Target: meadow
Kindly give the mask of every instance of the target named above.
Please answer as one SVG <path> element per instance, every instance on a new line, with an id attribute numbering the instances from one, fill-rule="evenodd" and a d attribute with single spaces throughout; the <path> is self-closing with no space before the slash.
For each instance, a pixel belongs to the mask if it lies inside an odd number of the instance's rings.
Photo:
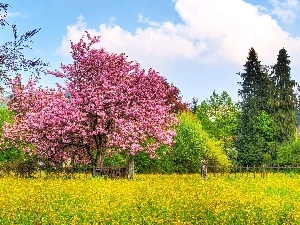
<path id="1" fill-rule="evenodd" d="M 209 175 L 207 180 L 202 180 L 199 174 L 181 175 L 136 175 L 134 180 L 125 179 L 114 180 L 82 176 L 69 179 L 63 177 L 51 178 L 34 178 L 28 179 L 12 177 L 0 177 L 0 224 L 236 224 L 300 224 L 300 175 L 294 174 L 269 174 L 266 178 L 241 175 L 221 176 Z"/>

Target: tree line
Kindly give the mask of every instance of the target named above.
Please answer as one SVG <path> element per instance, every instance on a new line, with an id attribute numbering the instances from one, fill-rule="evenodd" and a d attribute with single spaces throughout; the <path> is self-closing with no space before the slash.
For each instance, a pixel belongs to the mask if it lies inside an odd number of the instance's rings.
<path id="1" fill-rule="evenodd" d="M 284 48 L 279 51 L 276 64 L 272 66 L 262 65 L 254 48 L 250 48 L 243 72 L 238 74 L 242 79 L 238 93 L 241 99 L 238 103 L 233 102 L 230 96 L 225 91 L 219 94 L 214 91 L 210 97 L 199 104 L 195 97 L 190 104 L 183 102 L 178 88 L 168 82 L 154 70 L 145 71 L 139 67 L 138 63 L 129 62 L 124 54 L 119 55 L 107 52 L 103 49 L 95 49 L 92 45 L 100 41 L 98 37 L 92 37 L 88 34 L 77 43 L 71 43 L 73 63 L 61 67 L 62 72 L 58 71 L 49 72 L 51 75 L 65 78 L 66 83 L 54 89 L 37 87 L 40 74 L 48 64 L 39 59 L 26 60 L 23 52 L 23 48 L 30 48 L 31 39 L 40 29 L 27 32 L 19 37 L 15 25 L 12 25 L 13 41 L 4 43 L 0 48 L 2 87 L 10 90 L 10 97 L 0 110 L 1 142 L 0 161 L 24 162 L 28 161 L 30 166 L 37 166 L 38 162 L 51 167 L 60 167 L 71 158 L 71 166 L 90 164 L 98 166 L 121 166 L 134 159 L 137 172 L 174 173 L 193 173 L 199 171 L 200 161 L 204 159 L 217 166 L 276 164 L 300 164 L 300 144 L 296 134 L 296 125 L 300 125 L 300 86 L 295 93 L 296 82 L 290 79 L 290 59 Z M 4 12 L 0 19 L 1 27 L 8 25 L 5 18 L 9 5 L 1 3 L 0 8 Z M 27 84 L 22 83 L 22 77 L 15 74 L 29 70 L 33 72 Z"/>
<path id="2" fill-rule="evenodd" d="M 277 157 L 277 149 L 281 144 L 295 141 L 296 137 L 296 113 L 297 98 L 295 92 L 296 82 L 291 79 L 290 60 L 286 50 L 283 48 L 279 51 L 276 64 L 269 67 L 262 65 L 258 58 L 258 56 L 253 47 L 251 48 L 244 68 L 244 72 L 240 74 L 242 81 L 240 83 L 239 96 L 243 99 L 239 102 L 241 111 L 237 129 L 236 146 L 238 150 L 238 160 L 241 165 L 258 165 L 264 163 L 268 163 L 276 161 Z"/>
<path id="3" fill-rule="evenodd" d="M 244 65 L 244 72 L 237 74 L 241 77 L 242 81 L 238 83 L 240 87 L 238 93 L 241 99 L 237 104 L 233 103 L 231 99 L 225 91 L 220 96 L 214 92 L 210 99 L 204 101 L 199 105 L 195 104 L 195 99 L 192 109 L 201 121 L 204 126 L 206 131 L 213 137 L 219 140 L 223 140 L 224 145 L 224 149 L 231 161 L 238 165 L 248 166 L 267 164 L 299 164 L 300 162 L 297 158 L 300 151 L 296 128 L 299 124 L 299 103 L 300 97 L 299 92 L 300 88 L 295 81 L 291 79 L 291 72 L 289 56 L 284 48 L 279 51 L 276 64 L 271 66 L 262 65 L 258 58 L 258 55 L 252 46 L 249 51 L 246 63 Z"/>

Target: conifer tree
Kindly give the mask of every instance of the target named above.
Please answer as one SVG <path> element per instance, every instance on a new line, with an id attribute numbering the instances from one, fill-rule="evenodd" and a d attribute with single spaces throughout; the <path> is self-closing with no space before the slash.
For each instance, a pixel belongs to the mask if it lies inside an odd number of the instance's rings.
<path id="1" fill-rule="evenodd" d="M 297 102 L 296 94 L 294 92 L 294 87 L 296 86 L 296 82 L 293 80 L 291 80 L 290 71 L 290 63 L 289 56 L 283 47 L 279 52 L 277 59 L 277 63 L 273 66 L 273 74 L 272 78 L 273 84 L 273 90 L 271 105 L 272 116 L 275 123 L 276 131 L 275 136 L 275 140 L 280 143 L 287 141 L 293 141 L 295 137 L 296 118 L 295 113 Z"/>
<path id="2" fill-rule="evenodd" d="M 262 129 L 260 125 L 262 118 L 267 118 L 266 126 L 269 126 L 270 122 L 270 118 L 264 115 L 268 113 L 268 105 L 270 81 L 268 75 L 268 67 L 261 65 L 257 54 L 253 48 L 250 48 L 246 63 L 244 66 L 244 73 L 239 73 L 243 81 L 238 83 L 241 87 L 238 92 L 238 93 L 241 98 L 239 105 L 241 112 L 238 125 L 237 134 L 236 145 L 238 152 L 238 160 L 241 165 L 258 165 L 262 163 L 265 155 L 268 154 L 268 148 L 265 144 L 269 141 L 269 137 L 264 130 L 269 130 L 267 129 Z"/>
<path id="3" fill-rule="evenodd" d="M 297 100 L 296 115 L 296 126 L 299 127 L 300 125 L 300 86 L 298 83 L 297 85 Z"/>

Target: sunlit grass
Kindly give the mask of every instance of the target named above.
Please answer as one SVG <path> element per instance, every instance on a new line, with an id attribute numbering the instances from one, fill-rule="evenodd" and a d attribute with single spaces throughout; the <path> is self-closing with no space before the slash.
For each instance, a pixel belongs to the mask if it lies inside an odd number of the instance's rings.
<path id="1" fill-rule="evenodd" d="M 264 179 L 259 176 L 233 176 L 214 176 L 210 174 L 207 180 L 202 180 L 198 174 L 192 175 L 137 175 L 134 180 L 113 180 L 80 176 L 72 179 L 56 178 L 47 179 L 43 178 L 25 179 L 8 177 L 0 178 L 0 224 L 300 224 L 300 176 L 279 174 L 271 175 Z"/>

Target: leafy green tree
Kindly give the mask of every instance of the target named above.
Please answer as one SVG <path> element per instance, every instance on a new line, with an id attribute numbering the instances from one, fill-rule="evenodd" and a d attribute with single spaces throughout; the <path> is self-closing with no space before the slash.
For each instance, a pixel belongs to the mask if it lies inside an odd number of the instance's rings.
<path id="1" fill-rule="evenodd" d="M 171 158 L 175 166 L 175 172 L 185 173 L 188 172 L 198 172 L 199 170 L 200 162 L 203 158 L 207 160 L 211 163 L 214 163 L 221 166 L 229 166 L 230 162 L 227 157 L 225 153 L 223 152 L 222 143 L 211 138 L 209 136 L 203 129 L 201 123 L 196 116 L 192 113 L 187 111 L 182 113 L 178 116 L 180 123 L 177 125 L 176 130 L 177 134 L 175 138 L 175 144 L 172 148 L 170 154 L 171 154 Z"/>
<path id="2" fill-rule="evenodd" d="M 172 158 L 172 148 L 165 146 L 161 146 L 156 152 L 156 156 L 155 158 L 151 158 L 148 156 L 150 155 L 145 152 L 139 152 L 135 155 L 131 157 L 134 160 L 135 164 L 135 169 L 137 173 L 152 173 L 167 174 L 174 173 L 175 171 L 176 165 L 175 167 L 174 163 L 171 158 Z"/>
<path id="3" fill-rule="evenodd" d="M 260 165 L 263 161 L 263 156 L 269 151 L 265 147 L 265 143 L 267 138 L 263 132 L 260 132 L 259 125 L 262 114 L 263 111 L 268 112 L 268 104 L 270 97 L 270 87 L 271 85 L 267 67 L 262 65 L 258 58 L 257 54 L 253 48 L 250 48 L 246 63 L 244 66 L 244 73 L 239 73 L 243 81 L 238 83 L 241 87 L 238 92 L 238 93 L 241 98 L 239 105 L 241 112 L 239 119 L 237 131 L 237 137 L 235 142 L 238 152 L 238 160 L 241 165 Z"/>
<path id="4" fill-rule="evenodd" d="M 138 173 L 159 173 L 163 174 L 176 173 L 198 173 L 200 168 L 200 161 L 205 158 L 210 166 L 214 165 L 218 166 L 227 167 L 231 165 L 231 163 L 223 149 L 223 143 L 212 138 L 202 129 L 201 121 L 190 111 L 184 111 L 178 115 L 179 123 L 176 127 L 176 132 L 175 143 L 172 147 L 162 146 L 156 152 L 156 158 L 150 158 L 148 154 L 144 152 L 138 152 L 133 156 L 129 156 L 125 154 L 121 153 L 106 161 L 104 165 L 123 165 L 127 162 L 133 159 L 135 163 L 135 168 Z"/>
<path id="5" fill-rule="evenodd" d="M 203 138 L 203 132 L 201 124 L 199 120 L 191 113 L 187 112 L 182 112 L 178 117 L 180 123 L 177 125 L 176 130 L 175 145 L 174 145 L 171 153 L 171 157 L 175 165 L 176 165 L 175 172 L 185 173 L 190 172 L 198 172 L 201 159 L 204 158 L 206 151 Z"/>
<path id="6" fill-rule="evenodd" d="M 23 152 L 12 145 L 8 143 L 7 143 L 0 145 L 0 162 L 16 161 L 24 156 Z M 12 114 L 4 105 L 0 106 L 0 137 L 2 134 L 2 128 L 5 122 L 9 122 L 10 124 L 13 120 L 12 119 Z"/>
<path id="7" fill-rule="evenodd" d="M 290 63 L 289 56 L 284 48 L 279 51 L 277 62 L 274 66 L 272 79 L 273 83 L 273 89 L 271 103 L 271 113 L 276 126 L 275 134 L 274 137 L 277 142 L 282 143 L 288 141 L 292 141 L 295 139 L 296 125 L 296 118 L 295 113 L 297 101 L 296 95 L 294 92 L 294 87 L 296 86 L 296 82 L 293 80 L 291 80 L 290 71 Z"/>
<path id="8" fill-rule="evenodd" d="M 297 140 L 292 142 L 287 142 L 281 145 L 278 150 L 278 164 L 283 165 L 299 165 L 300 163 L 300 139 Z"/>
<path id="9" fill-rule="evenodd" d="M 237 118 L 239 113 L 236 105 L 226 91 L 224 91 L 219 95 L 214 91 L 211 97 L 203 102 L 197 107 L 196 114 L 198 118 L 201 122 L 203 129 L 211 138 L 215 138 L 217 140 L 221 140 L 224 144 L 224 149 L 227 153 L 231 160 L 235 160 L 236 154 L 234 148 L 234 143 L 233 141 L 236 135 L 237 122 L 238 122 Z"/>

